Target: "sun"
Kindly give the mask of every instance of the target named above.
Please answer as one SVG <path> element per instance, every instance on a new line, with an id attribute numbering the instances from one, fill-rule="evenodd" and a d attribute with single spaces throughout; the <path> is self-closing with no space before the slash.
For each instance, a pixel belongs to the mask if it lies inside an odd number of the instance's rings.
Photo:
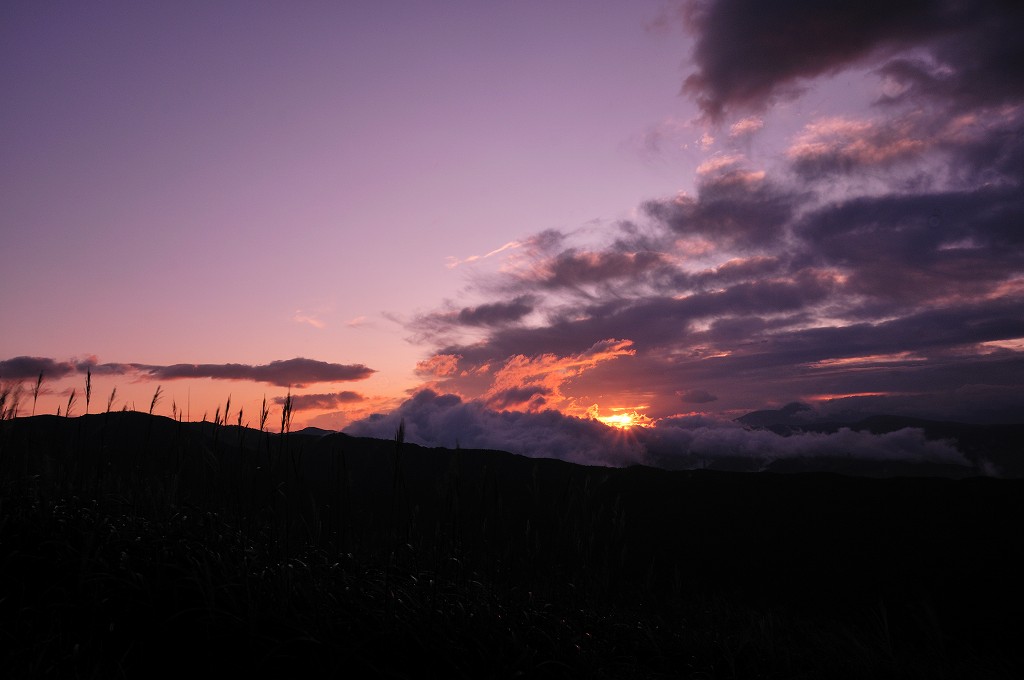
<path id="1" fill-rule="evenodd" d="M 597 420 L 598 420 L 606 425 L 620 429 L 629 429 L 635 425 L 634 415 L 629 413 L 614 414 L 616 415 L 598 417 Z"/>

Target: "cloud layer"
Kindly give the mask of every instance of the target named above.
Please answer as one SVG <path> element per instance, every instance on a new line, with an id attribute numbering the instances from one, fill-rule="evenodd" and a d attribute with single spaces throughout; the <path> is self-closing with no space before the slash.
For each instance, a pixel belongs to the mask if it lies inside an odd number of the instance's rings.
<path id="1" fill-rule="evenodd" d="M 1019 40 L 1022 11 L 1019 4 L 990 0 L 910 0 L 894 3 L 877 0 L 842 0 L 826 3 L 786 0 L 766 5 L 756 0 L 697 0 L 688 3 L 687 20 L 697 39 L 694 60 L 698 69 L 685 80 L 684 91 L 694 95 L 707 116 L 718 119 L 731 110 L 763 109 L 780 97 L 791 97 L 810 86 L 812 78 L 861 64 L 883 62 L 886 73 L 901 80 L 914 95 L 933 96 L 958 104 L 1015 100 L 1021 95 L 1020 68 L 1023 50 Z"/>
<path id="2" fill-rule="evenodd" d="M 273 361 L 262 365 L 236 364 L 176 364 L 164 366 L 134 363 L 99 363 L 95 356 L 84 360 L 57 361 L 51 358 L 22 356 L 0 361 L 0 378 L 8 380 L 35 380 L 41 372 L 48 381 L 90 371 L 97 375 L 125 375 L 147 380 L 170 380 L 198 378 L 260 382 L 283 387 L 303 387 L 310 384 L 352 381 L 367 378 L 375 371 L 360 364 L 347 365 L 300 358 Z"/>
<path id="3" fill-rule="evenodd" d="M 721 0 L 687 3 L 686 22 L 696 39 L 692 71 L 682 86 L 710 122 L 706 158 L 695 170 L 695 191 L 646 201 L 628 219 L 585 230 L 548 230 L 516 240 L 495 273 L 474 278 L 475 304 L 426 314 L 409 324 L 419 339 L 434 342 L 435 353 L 422 364 L 445 369 L 423 374 L 431 391 L 460 395 L 462 407 L 528 412 L 554 408 L 569 416 L 637 410 L 657 419 L 707 409 L 730 415 L 799 399 L 848 418 L 875 412 L 986 422 L 1019 420 L 1024 407 L 1024 170 L 1024 42 L 1024 7 L 1000 2 L 822 3 Z M 782 141 L 783 152 L 760 162 L 748 150 L 761 136 L 771 136 L 772 107 L 825 87 L 842 72 L 875 84 L 873 96 L 856 115 L 812 114 Z M 626 349 L 583 364 L 580 358 L 607 341 Z"/>
<path id="4" fill-rule="evenodd" d="M 784 437 L 767 430 L 750 430 L 733 422 L 701 417 L 687 417 L 661 420 L 655 427 L 620 431 L 591 419 L 568 416 L 552 410 L 537 412 L 495 411 L 479 401 L 465 401 L 454 395 L 442 395 L 424 389 L 388 415 L 376 415 L 349 425 L 344 431 L 350 435 L 384 438 L 393 437 L 400 423 L 404 423 L 406 440 L 420 445 L 504 450 L 532 457 L 552 457 L 578 463 L 614 466 L 652 464 L 670 468 L 739 466 L 751 470 L 765 469 L 776 461 L 815 458 L 854 459 L 878 462 L 931 463 L 966 466 L 968 462 L 950 442 L 926 440 L 922 431 L 908 428 L 880 436 L 844 428 L 832 434 L 805 433 Z"/>

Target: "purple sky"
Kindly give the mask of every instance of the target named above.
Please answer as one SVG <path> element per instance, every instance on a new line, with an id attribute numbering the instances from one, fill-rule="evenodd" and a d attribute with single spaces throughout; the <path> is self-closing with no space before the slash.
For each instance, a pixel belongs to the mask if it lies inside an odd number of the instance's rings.
<path id="1" fill-rule="evenodd" d="M 1024 14 L 1011 2 L 821 3 L 720 0 L 715 2 L 319 3 L 8 3 L 0 12 L 0 199 L 2 207 L 0 378 L 10 384 L 46 376 L 36 412 L 55 412 L 77 390 L 76 412 L 84 412 L 84 370 L 93 372 L 93 412 L 118 388 L 117 404 L 146 409 L 157 385 L 163 388 L 160 414 L 182 406 L 195 420 L 231 399 L 254 419 L 264 393 L 271 402 L 290 389 L 302 397 L 296 423 L 338 428 L 376 412 L 408 416 L 457 408 L 463 421 L 542 432 L 552 418 L 623 415 L 663 425 L 671 417 L 728 419 L 749 410 L 803 400 L 824 413 L 891 413 L 981 421 L 1019 421 L 1024 408 L 1024 141 Z M 349 425 L 367 433 L 389 419 Z"/>

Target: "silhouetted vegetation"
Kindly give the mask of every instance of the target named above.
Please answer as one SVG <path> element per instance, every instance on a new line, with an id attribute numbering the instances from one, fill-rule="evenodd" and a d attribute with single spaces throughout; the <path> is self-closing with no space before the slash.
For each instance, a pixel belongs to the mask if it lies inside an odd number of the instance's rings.
<path id="1" fill-rule="evenodd" d="M 1024 574 L 1024 480 L 868 479 L 828 474 L 771 474 L 595 468 L 492 451 L 428 449 L 405 443 L 401 432 L 391 441 L 292 433 L 286 415 L 279 434 L 266 433 L 267 407 L 261 407 L 260 430 L 227 424 L 230 401 L 214 422 L 192 423 L 135 412 L 110 412 L 73 418 L 41 416 L 0 421 L 0 633 L 9 677 L 130 677 L 227 672 L 234 676 L 337 677 L 349 673 L 392 677 L 821 678 L 1013 678 L 1022 674 Z"/>

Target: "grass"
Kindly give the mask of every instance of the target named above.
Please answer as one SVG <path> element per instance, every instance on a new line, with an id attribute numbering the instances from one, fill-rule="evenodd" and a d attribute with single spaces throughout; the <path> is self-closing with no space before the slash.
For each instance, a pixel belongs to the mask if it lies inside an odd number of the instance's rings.
<path id="1" fill-rule="evenodd" d="M 930 481 L 888 484 L 874 480 L 734 475 L 587 468 L 490 452 L 424 450 L 407 443 L 401 428 L 391 443 L 293 434 L 285 414 L 278 434 L 267 433 L 265 403 L 258 431 L 225 422 L 188 423 L 131 412 L 58 419 L 51 416 L 5 420 L 0 429 L 0 638 L 9 677 L 137 677 L 205 671 L 273 677 L 333 677 L 345 673 L 394 677 L 709 678 L 1010 678 L 1020 671 L 1018 606 L 1023 599 L 1011 584 L 1024 559 L 1019 535 L 1002 535 L 1020 508 L 1019 485 Z M 907 533 L 860 542 L 881 518 L 905 517 Z M 854 517 L 861 524 L 823 534 L 819 528 Z M 974 606 L 988 597 L 998 589 L 1003 602 Z M 941 515 L 945 529 L 927 522 Z M 965 529 L 948 529 L 958 516 Z M 997 554 L 1004 564 L 986 565 Z"/>

